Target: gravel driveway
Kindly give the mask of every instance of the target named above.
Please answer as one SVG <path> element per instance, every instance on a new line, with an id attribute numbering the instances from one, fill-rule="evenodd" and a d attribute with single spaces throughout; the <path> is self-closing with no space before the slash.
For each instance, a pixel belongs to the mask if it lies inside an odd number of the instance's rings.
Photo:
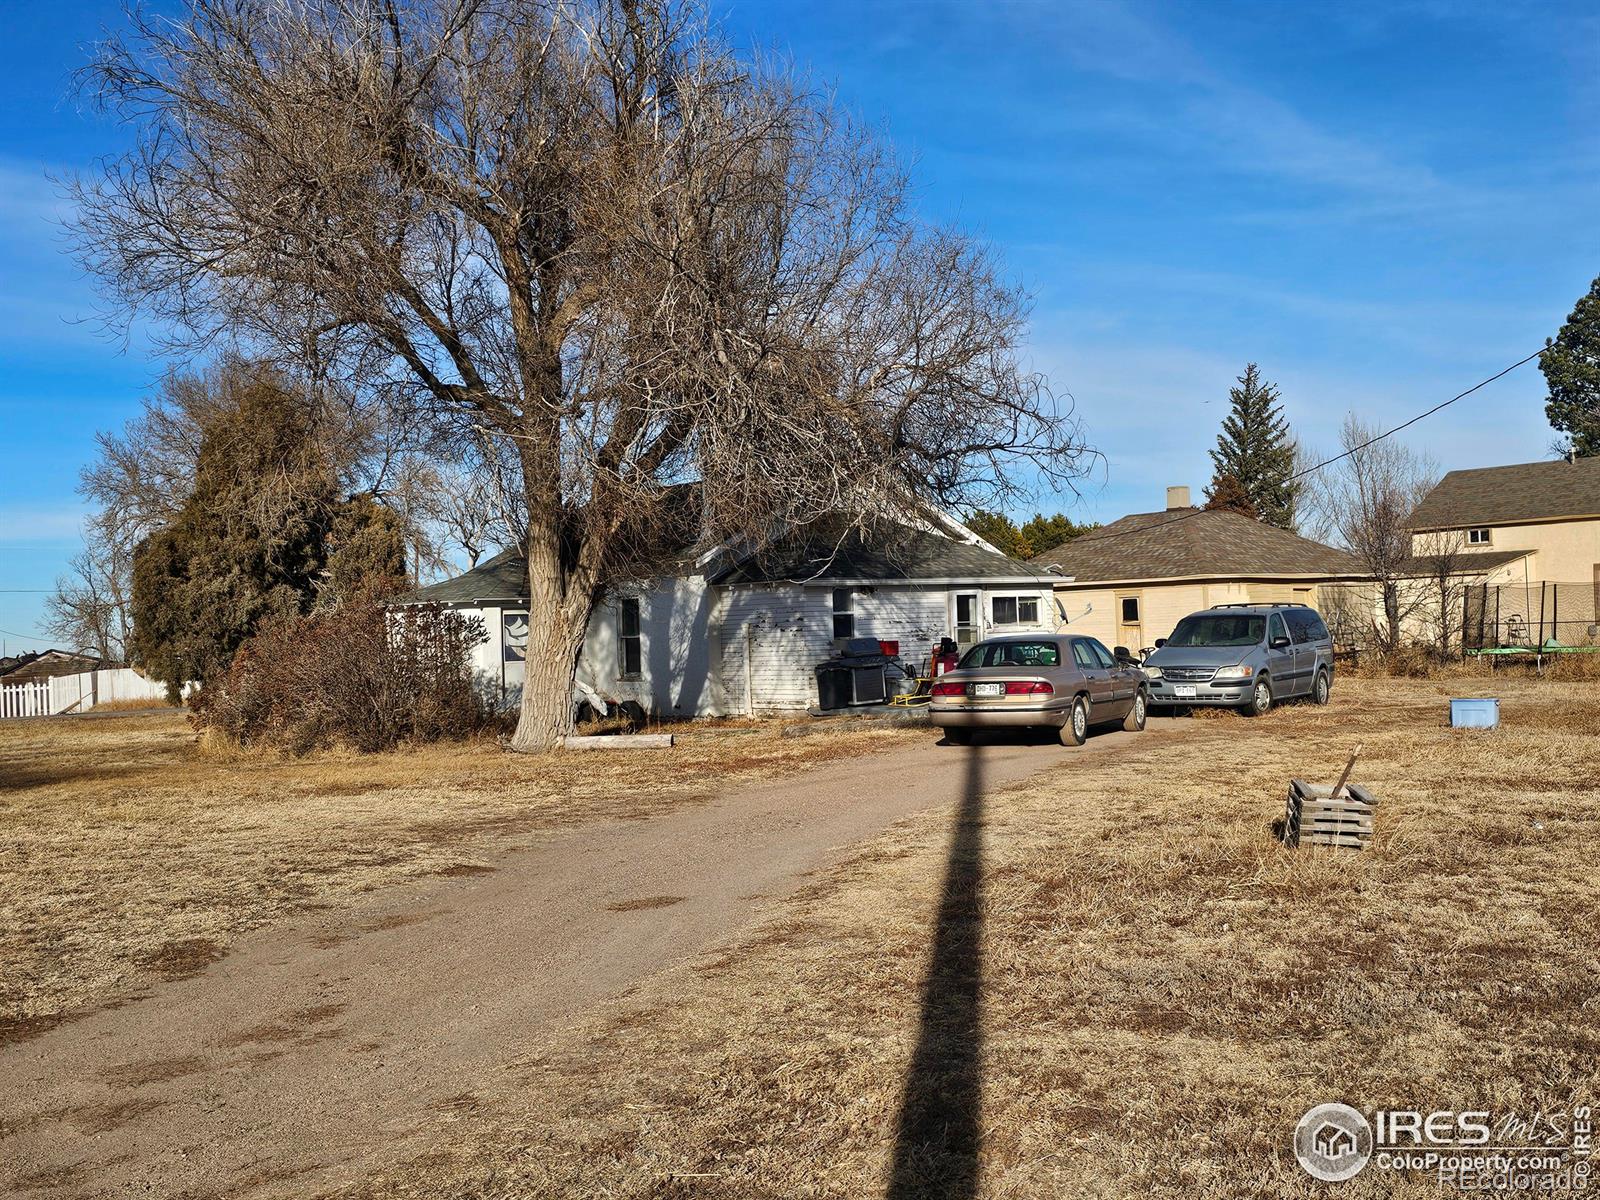
<path id="1" fill-rule="evenodd" d="M 371 1165 L 422 1152 L 440 1114 L 465 1095 L 487 1103 L 505 1083 L 504 1065 L 561 1032 L 573 1018 L 651 974 L 735 936 L 855 843 L 918 811 L 958 800 L 967 750 L 933 744 L 841 761 L 652 820 L 592 824 L 505 855 L 492 873 L 387 889 L 361 903 L 260 932 L 197 977 L 164 985 L 146 999 L 84 1018 L 0 1051 L 0 1184 L 22 1195 L 298 1195 L 358 1178 Z M 986 789 L 1087 754 L 1110 754 L 1138 739 L 1171 735 L 1175 720 L 1153 720 L 1146 734 L 1103 733 L 1078 750 L 1015 741 L 980 748 Z"/>

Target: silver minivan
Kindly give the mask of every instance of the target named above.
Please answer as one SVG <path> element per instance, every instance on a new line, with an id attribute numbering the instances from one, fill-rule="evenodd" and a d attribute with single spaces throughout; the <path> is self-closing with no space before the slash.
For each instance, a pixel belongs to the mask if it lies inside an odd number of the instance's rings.
<path id="1" fill-rule="evenodd" d="M 1326 623 L 1314 609 L 1302 604 L 1227 604 L 1191 614 L 1180 621 L 1169 638 L 1158 640 L 1154 651 L 1144 659 L 1151 706 L 1230 706 L 1252 715 L 1264 714 L 1280 699 L 1309 695 L 1317 705 L 1329 702 L 1334 671 L 1332 640 Z"/>

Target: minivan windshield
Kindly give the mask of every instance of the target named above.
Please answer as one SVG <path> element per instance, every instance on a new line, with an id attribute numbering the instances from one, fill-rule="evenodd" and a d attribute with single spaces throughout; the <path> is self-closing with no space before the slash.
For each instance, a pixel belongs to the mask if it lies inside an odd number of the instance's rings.
<path id="1" fill-rule="evenodd" d="M 1167 642 L 1167 646 L 1184 647 L 1238 647 L 1255 645 L 1262 640 L 1265 630 L 1265 617 L 1258 615 L 1195 614 L 1182 619 Z"/>
<path id="2" fill-rule="evenodd" d="M 1060 647 L 1056 641 L 997 641 L 982 643 L 973 647 L 961 658 L 958 665 L 963 669 L 978 667 L 1009 666 L 1052 667 L 1060 665 Z"/>

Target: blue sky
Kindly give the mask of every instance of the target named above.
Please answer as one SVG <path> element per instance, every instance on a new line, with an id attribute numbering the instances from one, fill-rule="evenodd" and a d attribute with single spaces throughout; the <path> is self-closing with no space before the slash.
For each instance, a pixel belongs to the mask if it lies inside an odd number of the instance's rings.
<path id="1" fill-rule="evenodd" d="M 1592 4 L 1445 3 L 1227 4 L 766 3 L 733 0 L 718 11 L 738 41 L 790 60 L 883 130 L 914 167 L 919 207 L 930 219 L 958 223 L 989 239 L 1035 298 L 1031 361 L 1068 397 L 1105 460 L 1079 498 L 1042 496 L 1038 506 L 1101 520 L 1160 506 L 1165 484 L 1203 485 L 1228 386 L 1250 359 L 1281 387 L 1290 421 L 1312 445 L 1332 447 L 1344 412 L 1395 424 L 1538 348 L 1600 269 L 1600 22 Z M 126 421 L 163 367 L 138 336 L 112 339 L 95 326 L 96 292 L 63 251 L 60 203 L 48 176 L 87 168 L 123 143 L 124 131 L 73 102 L 69 78 L 102 28 L 121 21 L 118 3 L 10 5 L 0 63 L 0 413 L 7 452 L 0 490 L 0 638 L 38 637 L 43 595 L 76 546 L 81 505 L 73 489 L 95 431 Z M 1542 378 L 1532 364 L 1407 433 L 1447 469 L 1546 457 Z"/>

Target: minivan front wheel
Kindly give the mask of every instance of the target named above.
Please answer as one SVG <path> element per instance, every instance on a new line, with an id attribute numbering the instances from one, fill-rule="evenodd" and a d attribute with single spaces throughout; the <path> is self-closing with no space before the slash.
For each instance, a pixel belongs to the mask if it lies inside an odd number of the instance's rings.
<path id="1" fill-rule="evenodd" d="M 1329 703 L 1331 692 L 1331 685 L 1328 673 L 1324 670 L 1319 670 L 1316 675 L 1312 694 L 1314 703 L 1318 705 L 1325 705 Z"/>
<path id="2" fill-rule="evenodd" d="M 1265 677 L 1257 679 L 1250 700 L 1242 710 L 1247 716 L 1257 716 L 1264 715 L 1271 709 L 1273 702 L 1273 696 L 1270 680 Z"/>

